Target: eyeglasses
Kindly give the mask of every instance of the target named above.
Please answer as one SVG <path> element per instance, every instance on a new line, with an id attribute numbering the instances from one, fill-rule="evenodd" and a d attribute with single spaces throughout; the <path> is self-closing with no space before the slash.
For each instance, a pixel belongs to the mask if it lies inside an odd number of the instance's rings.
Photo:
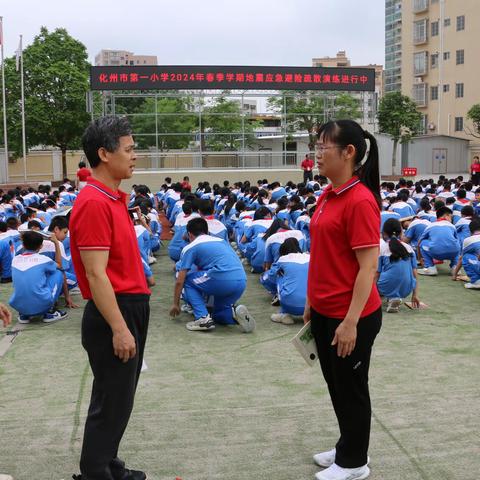
<path id="1" fill-rule="evenodd" d="M 315 151 L 323 154 L 324 151 L 329 149 L 336 148 L 344 148 L 344 146 L 342 145 L 332 145 L 328 146 L 324 144 L 315 143 Z"/>

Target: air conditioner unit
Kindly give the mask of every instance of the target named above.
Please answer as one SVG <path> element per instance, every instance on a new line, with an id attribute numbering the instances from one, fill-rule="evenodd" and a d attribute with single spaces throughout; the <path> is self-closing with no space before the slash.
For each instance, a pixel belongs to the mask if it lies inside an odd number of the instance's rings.
<path id="1" fill-rule="evenodd" d="M 436 129 L 436 125 L 433 123 L 428 123 L 428 127 L 427 125 L 428 130 L 432 131 Z"/>
<path id="2" fill-rule="evenodd" d="M 414 82 L 415 84 L 419 84 L 423 83 L 423 78 L 421 77 L 415 77 Z"/>

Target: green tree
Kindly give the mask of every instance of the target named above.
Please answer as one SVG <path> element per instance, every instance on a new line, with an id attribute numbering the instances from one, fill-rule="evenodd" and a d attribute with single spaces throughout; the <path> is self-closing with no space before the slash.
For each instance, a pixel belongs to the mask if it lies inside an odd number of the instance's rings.
<path id="1" fill-rule="evenodd" d="M 282 91 L 282 96 L 270 97 L 267 102 L 269 108 L 278 114 L 286 114 L 286 131 L 289 136 L 298 132 L 307 132 L 309 135 L 309 149 L 313 151 L 316 140 L 316 128 L 324 122 L 324 113 L 325 97 L 314 94 L 309 94 L 304 91 Z"/>
<path id="2" fill-rule="evenodd" d="M 230 92 L 226 91 L 220 96 L 215 98 L 212 104 L 203 107 L 201 132 L 203 141 L 202 149 L 217 151 L 227 150 L 234 151 L 239 150 L 243 145 L 246 147 L 252 145 L 255 141 L 254 131 L 261 123 L 246 118 L 241 108 L 241 102 L 234 100 L 229 100 L 226 95 Z M 244 139 L 241 138 L 244 131 Z"/>
<path id="3" fill-rule="evenodd" d="M 384 95 L 380 101 L 377 117 L 378 119 L 380 132 L 391 135 L 393 142 L 392 165 L 392 174 L 396 165 L 396 155 L 398 143 L 406 143 L 410 142 L 412 137 L 419 133 L 421 123 L 422 115 L 417 109 L 415 102 L 407 96 L 403 95 L 399 92 L 391 92 Z"/>
<path id="4" fill-rule="evenodd" d="M 471 121 L 472 119 L 473 127 L 473 131 L 469 128 L 466 129 L 467 133 L 475 137 L 476 138 L 480 138 L 480 103 L 478 104 L 473 105 L 467 113 L 467 119 L 468 117 Z"/>
<path id="5" fill-rule="evenodd" d="M 172 149 L 183 149 L 188 147 L 193 138 L 193 133 L 197 127 L 198 123 L 197 115 L 193 110 L 193 101 L 191 97 L 187 95 L 180 97 L 169 97 L 147 98 L 135 111 L 136 115 L 130 117 L 135 136 L 136 141 L 139 147 L 144 149 L 158 145 L 158 149 L 161 151 Z M 155 117 L 155 112 L 157 115 L 157 120 Z"/>
<path id="6" fill-rule="evenodd" d="M 334 98 L 334 120 L 340 120 L 345 119 L 358 120 L 362 118 L 361 103 L 360 99 L 346 93 L 342 93 Z"/>
<path id="7" fill-rule="evenodd" d="M 66 177 L 66 150 L 80 147 L 81 136 L 89 119 L 86 109 L 86 93 L 89 87 L 89 65 L 85 46 L 69 35 L 65 29 L 59 28 L 50 32 L 44 26 L 31 44 L 23 50 L 25 102 L 26 132 L 27 149 L 37 145 L 56 146 L 62 151 L 62 174 Z M 15 58 L 6 59 L 5 65 L 8 126 L 9 144 L 13 154 L 19 156 L 22 149 L 22 141 L 20 103 L 20 74 L 16 71 Z"/>

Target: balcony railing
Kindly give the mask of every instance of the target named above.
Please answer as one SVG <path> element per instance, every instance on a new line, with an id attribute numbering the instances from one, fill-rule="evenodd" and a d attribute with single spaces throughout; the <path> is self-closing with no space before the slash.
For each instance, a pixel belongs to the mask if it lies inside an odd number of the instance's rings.
<path id="1" fill-rule="evenodd" d="M 413 5 L 413 12 L 416 13 L 421 13 L 427 11 L 429 6 L 429 1 L 427 0 L 414 0 Z"/>

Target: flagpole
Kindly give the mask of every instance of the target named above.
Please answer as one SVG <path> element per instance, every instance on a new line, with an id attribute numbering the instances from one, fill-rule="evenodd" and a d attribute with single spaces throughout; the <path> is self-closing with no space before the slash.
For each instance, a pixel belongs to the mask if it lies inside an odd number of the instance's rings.
<path id="1" fill-rule="evenodd" d="M 25 112 L 24 89 L 24 84 L 23 61 L 23 47 L 22 40 L 23 36 L 20 34 L 20 43 L 19 47 L 20 51 L 20 64 L 21 86 L 21 104 L 22 126 L 22 145 L 23 151 L 24 173 L 24 182 L 27 183 L 27 167 L 26 144 L 25 119 Z"/>
<path id="2" fill-rule="evenodd" d="M 8 160 L 9 156 L 8 151 L 7 126 L 6 100 L 5 79 L 4 54 L 3 26 L 3 18 L 4 17 L 0 16 L 0 25 L 1 61 L 2 90 L 3 114 L 4 145 L 5 165 L 5 182 L 8 183 L 9 179 L 8 164 Z"/>

